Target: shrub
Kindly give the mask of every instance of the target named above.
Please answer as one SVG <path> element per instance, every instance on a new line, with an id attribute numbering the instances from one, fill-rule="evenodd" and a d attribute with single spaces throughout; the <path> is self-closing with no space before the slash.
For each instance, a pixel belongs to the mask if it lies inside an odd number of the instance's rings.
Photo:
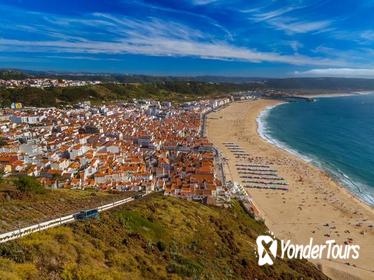
<path id="1" fill-rule="evenodd" d="M 197 261 L 189 259 L 181 255 L 175 254 L 174 254 L 171 261 L 166 268 L 168 273 L 175 273 L 183 277 L 184 278 L 188 277 L 189 278 L 198 279 L 203 270 L 203 266 L 198 263 Z"/>
<path id="2" fill-rule="evenodd" d="M 29 258 L 29 257 L 23 247 L 21 246 L 17 243 L 13 242 L 8 242 L 10 243 L 4 243 L 0 245 L 0 256 L 5 257 L 17 263 L 22 263 L 26 262 Z M 1 266 L 0 269 L 1 271 Z"/>
<path id="3" fill-rule="evenodd" d="M 0 137 L 0 147 L 2 147 L 6 145 L 7 143 L 4 138 Z"/>
<path id="4" fill-rule="evenodd" d="M 28 176 L 20 176 L 14 183 L 16 186 L 17 190 L 18 190 L 24 193 L 31 193 L 42 194 L 46 192 L 45 188 L 38 182 L 36 178 Z"/>
<path id="5" fill-rule="evenodd" d="M 164 242 L 160 241 L 158 241 L 156 245 L 157 245 L 157 247 L 161 253 L 162 252 L 166 249 L 166 244 Z"/>

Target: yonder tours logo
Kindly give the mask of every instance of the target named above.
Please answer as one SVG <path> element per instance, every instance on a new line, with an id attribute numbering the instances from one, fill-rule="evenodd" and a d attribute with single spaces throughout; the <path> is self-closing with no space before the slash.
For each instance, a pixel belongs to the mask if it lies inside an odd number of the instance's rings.
<path id="1" fill-rule="evenodd" d="M 351 258 L 354 259 L 359 259 L 359 254 L 360 246 L 348 244 L 342 245 L 336 244 L 335 240 L 326 240 L 324 244 L 314 244 L 313 238 L 310 239 L 308 244 L 295 244 L 288 240 L 277 240 L 271 235 L 259 235 L 256 240 L 258 259 L 258 265 L 262 266 L 266 264 L 271 265 L 273 264 L 276 258 L 301 259 L 320 259 L 324 258 L 331 259 L 337 259 L 346 260 Z M 278 254 L 278 242 L 280 245 L 280 254 Z"/>
<path id="2" fill-rule="evenodd" d="M 261 266 L 267 264 L 272 265 L 273 263 L 273 259 L 275 259 L 277 254 L 277 240 L 273 239 L 273 237 L 266 235 L 260 235 L 256 240 L 258 256 L 259 258 L 257 263 Z"/>

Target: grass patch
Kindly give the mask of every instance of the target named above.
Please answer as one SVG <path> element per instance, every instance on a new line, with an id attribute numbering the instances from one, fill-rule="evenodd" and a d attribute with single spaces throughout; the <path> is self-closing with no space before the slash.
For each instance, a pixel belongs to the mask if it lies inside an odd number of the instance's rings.
<path id="1" fill-rule="evenodd" d="M 122 225 L 126 227 L 129 231 L 140 234 L 145 238 L 151 240 L 157 240 L 163 237 L 164 233 L 164 229 L 161 225 L 154 221 L 150 221 L 139 213 L 131 211 L 123 211 L 118 214 Z"/>

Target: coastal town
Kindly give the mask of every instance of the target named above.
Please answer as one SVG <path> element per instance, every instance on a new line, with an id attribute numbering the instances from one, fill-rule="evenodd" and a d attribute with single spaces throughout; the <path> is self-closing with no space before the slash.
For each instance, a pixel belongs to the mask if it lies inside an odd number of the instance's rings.
<path id="1" fill-rule="evenodd" d="M 163 190 L 165 194 L 216 205 L 224 203 L 228 198 L 227 190 L 222 183 L 222 174 L 219 170 L 218 153 L 202 132 L 202 122 L 205 113 L 230 103 L 229 97 L 224 99 L 190 102 L 175 106 L 170 102 L 160 102 L 148 100 L 135 100 L 130 103 L 120 103 L 111 105 L 91 106 L 89 102 L 83 102 L 71 109 L 42 108 L 4 109 L 0 116 L 1 137 L 0 158 L 0 171 L 6 176 L 24 175 L 36 177 L 46 188 L 85 189 L 93 189 L 101 191 L 143 191 L 147 192 Z M 19 103 L 14 108 L 23 108 Z"/>
<path id="2" fill-rule="evenodd" d="M 299 159 L 276 148 L 261 139 L 257 132 L 258 116 L 267 108 L 281 103 L 279 98 L 261 98 L 246 91 L 217 99 L 212 98 L 180 103 L 147 99 L 134 99 L 129 102 L 119 101 L 97 104 L 86 101 L 59 107 L 29 107 L 15 101 L 7 108 L 3 108 L 0 114 L 0 173 L 4 179 L 24 176 L 36 178 L 44 188 L 68 191 L 93 191 L 105 194 L 130 194 L 128 198 L 119 197 L 115 203 L 102 205 L 96 209 L 110 209 L 151 193 L 159 192 L 164 195 L 231 209 L 234 202 L 238 200 L 249 215 L 257 220 L 265 220 L 271 229 L 281 238 L 289 238 L 291 231 L 299 234 L 297 241 L 306 243 L 310 235 L 321 243 L 327 238 L 333 238 L 342 244 L 355 244 L 359 239 L 362 246 L 370 246 L 372 233 L 371 217 L 351 196 L 347 196 L 329 176 Z M 76 214 L 44 222 L 6 233 L 6 240 L 22 237 L 32 232 L 74 221 Z M 356 266 L 368 267 L 366 260 L 332 264 L 325 260 L 317 262 L 327 269 L 347 267 L 355 272 Z M 349 219 L 349 224 L 335 222 L 342 213 L 354 213 L 355 208 L 361 211 L 343 219 Z M 303 222 L 308 220 L 312 211 L 316 212 L 313 223 Z M 307 203 L 307 197 L 314 197 L 313 203 Z M 297 101 L 311 101 L 306 98 L 296 98 Z M 283 101 L 292 101 L 287 95 Z"/>

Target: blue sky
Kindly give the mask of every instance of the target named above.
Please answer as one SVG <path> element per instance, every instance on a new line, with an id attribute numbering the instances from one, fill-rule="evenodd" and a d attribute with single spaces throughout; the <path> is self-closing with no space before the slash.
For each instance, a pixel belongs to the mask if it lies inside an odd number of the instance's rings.
<path id="1" fill-rule="evenodd" d="M 93 0 L 0 0 L 0 68 L 17 68 L 39 70 L 138 73 L 160 75 L 217 75 L 270 77 L 303 76 L 374 77 L 374 0 L 293 0 L 245 0 L 175 0 L 171 1 Z"/>

